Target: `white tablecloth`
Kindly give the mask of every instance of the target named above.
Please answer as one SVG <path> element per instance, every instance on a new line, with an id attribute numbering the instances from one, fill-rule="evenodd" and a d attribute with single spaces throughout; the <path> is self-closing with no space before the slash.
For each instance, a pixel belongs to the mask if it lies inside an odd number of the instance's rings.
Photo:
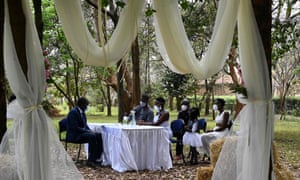
<path id="1" fill-rule="evenodd" d="M 124 172 L 130 170 L 145 170 L 143 169 L 154 170 L 167 169 L 172 168 L 172 163 L 169 152 L 170 145 L 169 141 L 168 134 L 162 127 L 154 126 L 136 126 L 116 124 L 111 124 L 92 123 L 88 124 L 91 129 L 102 133 L 103 145 L 104 150 L 103 157 L 103 165 L 110 165 L 115 170 L 119 172 Z"/>

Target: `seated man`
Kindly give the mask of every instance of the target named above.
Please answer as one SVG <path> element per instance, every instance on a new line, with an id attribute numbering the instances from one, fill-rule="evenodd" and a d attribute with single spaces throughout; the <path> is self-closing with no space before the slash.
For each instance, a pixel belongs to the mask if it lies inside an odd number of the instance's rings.
<path id="1" fill-rule="evenodd" d="M 88 160 L 87 165 L 91 167 L 94 167 L 101 164 L 96 161 L 96 160 L 100 158 L 103 151 L 102 142 L 102 137 L 100 133 L 94 132 L 88 127 L 85 112 L 88 108 L 89 101 L 84 97 L 80 97 L 77 102 L 77 106 L 72 109 L 68 114 L 67 119 L 67 137 L 66 137 L 68 142 L 83 143 L 88 143 Z"/>
<path id="2" fill-rule="evenodd" d="M 133 110 L 135 113 L 135 120 L 138 121 L 142 121 L 152 123 L 154 118 L 154 114 L 152 110 L 149 106 L 148 104 L 149 98 L 149 96 L 145 94 L 143 94 L 139 105 L 136 106 Z"/>

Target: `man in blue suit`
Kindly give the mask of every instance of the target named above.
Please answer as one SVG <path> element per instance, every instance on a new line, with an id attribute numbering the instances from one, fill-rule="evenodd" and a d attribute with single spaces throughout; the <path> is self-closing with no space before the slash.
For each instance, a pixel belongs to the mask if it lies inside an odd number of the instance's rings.
<path id="1" fill-rule="evenodd" d="M 82 97 L 78 99 L 76 107 L 75 107 L 68 113 L 67 120 L 67 137 L 66 137 L 68 142 L 87 143 L 88 143 L 88 158 L 87 165 L 91 167 L 95 167 L 101 164 L 95 160 L 100 158 L 103 151 L 102 138 L 101 134 L 96 132 L 92 131 L 87 124 L 87 121 L 85 112 L 88 108 L 89 102 L 85 97 Z"/>

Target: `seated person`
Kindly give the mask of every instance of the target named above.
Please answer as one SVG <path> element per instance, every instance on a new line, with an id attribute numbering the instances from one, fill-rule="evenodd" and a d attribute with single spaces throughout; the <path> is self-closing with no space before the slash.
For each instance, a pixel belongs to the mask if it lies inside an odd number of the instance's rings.
<path id="1" fill-rule="evenodd" d="M 152 110 L 151 109 L 148 104 L 149 98 L 149 96 L 145 94 L 143 94 L 141 99 L 140 104 L 133 108 L 133 113 L 135 113 L 135 120 L 138 121 L 143 121 L 152 123 L 153 122 L 154 114 Z"/>
<path id="2" fill-rule="evenodd" d="M 174 159 L 177 160 L 181 159 L 183 152 L 183 146 L 182 142 L 183 136 L 185 132 L 184 118 L 185 118 L 184 114 L 183 113 L 179 113 L 177 119 L 177 120 L 172 121 L 171 125 L 171 129 L 173 133 L 173 136 L 176 137 L 177 140 L 176 145 L 176 154 Z"/>
<path id="3" fill-rule="evenodd" d="M 160 126 L 164 127 L 165 130 L 168 134 L 170 139 L 172 136 L 172 132 L 170 128 L 169 121 L 169 112 L 164 109 L 164 106 L 165 102 L 164 98 L 160 97 L 158 98 L 156 98 L 154 108 L 156 112 L 156 114 L 153 120 L 153 122 L 149 122 L 141 120 L 137 121 L 137 124 L 142 125 L 149 125 Z"/>
<path id="4" fill-rule="evenodd" d="M 184 125 L 187 126 L 190 119 L 190 105 L 188 99 L 184 99 L 181 103 L 181 109 L 178 114 L 177 119 L 182 119 L 184 121 Z M 181 159 L 181 155 L 183 150 L 183 145 L 180 143 L 176 143 L 176 153 L 175 160 L 177 160 Z M 181 140 L 183 135 L 183 133 L 181 137 L 179 136 L 176 137 L 178 140 Z M 181 141 L 177 141 L 179 142 Z"/>
<path id="5" fill-rule="evenodd" d="M 181 110 L 179 111 L 177 119 L 179 119 L 179 117 L 184 120 L 185 125 L 188 125 L 188 123 L 190 119 L 190 108 L 189 101 L 186 99 L 184 99 L 181 104 Z"/>
<path id="6" fill-rule="evenodd" d="M 103 151 L 102 138 L 101 134 L 97 132 L 93 132 L 89 127 L 87 124 L 87 121 L 85 112 L 88 108 L 89 102 L 85 97 L 80 97 L 77 102 L 77 106 L 75 107 L 68 113 L 67 118 L 67 125 L 66 123 L 67 129 L 67 142 L 82 143 L 88 143 L 88 158 L 87 165 L 91 167 L 94 167 L 101 164 L 96 161 L 96 160 L 100 158 Z"/>
<path id="7" fill-rule="evenodd" d="M 190 164 L 197 164 L 198 162 L 198 153 L 196 149 L 196 147 L 202 147 L 201 139 L 201 135 L 197 132 L 199 132 L 198 121 L 198 116 L 200 115 L 199 110 L 198 108 L 191 108 L 190 111 L 190 121 L 189 125 L 186 129 L 186 131 L 183 137 L 183 144 L 188 145 L 190 145 L 191 158 L 190 162 L 192 163 Z"/>
<path id="8" fill-rule="evenodd" d="M 213 104 L 213 109 L 216 111 L 218 111 L 218 114 L 215 119 L 216 125 L 212 130 L 208 130 L 207 133 L 205 133 L 201 135 L 201 139 L 205 153 L 209 156 L 210 156 L 210 146 L 209 148 L 210 143 L 219 138 L 221 138 L 227 135 L 229 131 L 229 112 L 224 111 L 225 101 L 224 99 L 218 98 L 217 100 L 216 98 L 214 105 Z"/>

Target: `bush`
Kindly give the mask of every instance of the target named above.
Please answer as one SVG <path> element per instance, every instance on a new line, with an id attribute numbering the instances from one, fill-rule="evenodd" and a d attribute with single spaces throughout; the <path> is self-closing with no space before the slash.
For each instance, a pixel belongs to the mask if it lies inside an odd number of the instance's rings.
<path id="1" fill-rule="evenodd" d="M 286 98 L 285 107 L 285 112 L 288 114 L 296 116 L 300 116 L 300 97 L 288 97 Z M 273 100 L 275 108 L 275 114 L 281 114 L 280 109 L 280 101 L 279 97 L 274 97 Z"/>

